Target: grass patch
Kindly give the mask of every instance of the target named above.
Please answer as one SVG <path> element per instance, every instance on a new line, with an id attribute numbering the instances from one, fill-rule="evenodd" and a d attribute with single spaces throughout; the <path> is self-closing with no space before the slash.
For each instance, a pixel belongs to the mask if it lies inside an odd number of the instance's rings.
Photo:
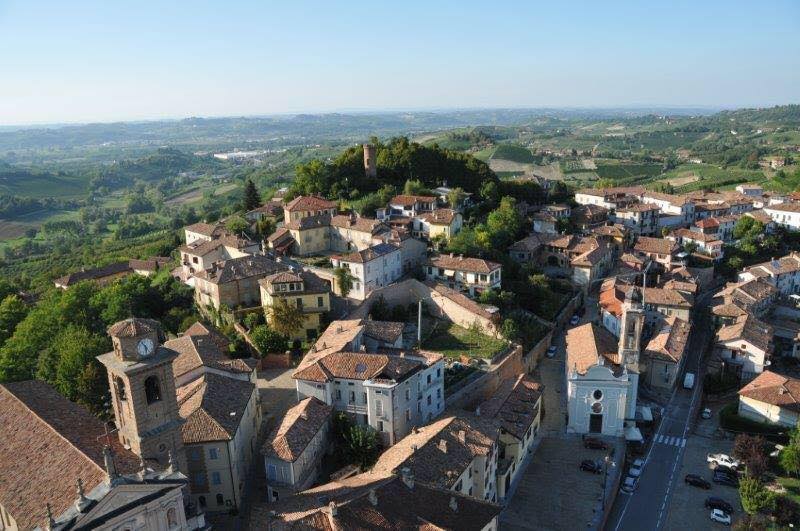
<path id="1" fill-rule="evenodd" d="M 499 144 L 491 157 L 494 159 L 499 159 L 522 163 L 533 163 L 535 160 L 531 151 L 527 148 L 514 144 Z"/>
<path id="2" fill-rule="evenodd" d="M 422 343 L 423 349 L 439 352 L 448 357 L 459 358 L 463 355 L 475 358 L 489 359 L 507 348 L 508 344 L 505 340 L 491 337 L 474 330 L 470 330 L 455 324 L 444 321 L 438 321 L 433 331 Z"/>
<path id="3" fill-rule="evenodd" d="M 800 478 L 786 477 L 777 477 L 776 482 L 786 489 L 786 497 L 787 497 L 796 503 L 800 504 Z"/>
<path id="4" fill-rule="evenodd" d="M 621 164 L 598 164 L 595 172 L 600 178 L 621 179 L 640 177 L 644 177 L 648 178 L 660 175 L 663 167 L 659 164 Z"/>
<path id="5" fill-rule="evenodd" d="M 738 415 L 738 402 L 731 402 L 722 408 L 719 413 L 720 417 L 720 424 L 722 428 L 732 431 L 763 435 L 768 439 L 777 442 L 785 443 L 788 439 L 787 434 L 788 428 L 755 421 Z"/>

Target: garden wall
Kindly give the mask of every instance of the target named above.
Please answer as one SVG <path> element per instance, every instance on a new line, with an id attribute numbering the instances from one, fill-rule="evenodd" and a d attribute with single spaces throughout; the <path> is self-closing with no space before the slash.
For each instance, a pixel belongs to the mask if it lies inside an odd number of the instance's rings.
<path id="1" fill-rule="evenodd" d="M 514 378 L 520 374 L 526 373 L 526 360 L 527 356 L 523 356 L 523 348 L 517 344 L 507 355 L 496 364 L 491 365 L 489 369 L 481 376 L 447 398 L 446 407 L 470 410 L 493 395 L 503 380 L 510 378 Z"/>

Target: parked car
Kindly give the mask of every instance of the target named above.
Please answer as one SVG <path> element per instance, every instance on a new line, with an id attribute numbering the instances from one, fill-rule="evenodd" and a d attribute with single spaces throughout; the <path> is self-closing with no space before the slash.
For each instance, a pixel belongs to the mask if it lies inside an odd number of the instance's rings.
<path id="1" fill-rule="evenodd" d="M 715 454 L 707 454 L 707 462 L 712 464 L 716 466 L 719 465 L 723 465 L 735 469 L 739 468 L 740 462 L 726 454 L 722 453 Z"/>
<path id="2" fill-rule="evenodd" d="M 701 417 L 704 419 L 709 419 L 712 417 L 712 413 L 710 408 L 705 408 L 702 410 Z"/>
<path id="3" fill-rule="evenodd" d="M 582 461 L 579 468 L 583 471 L 591 472 L 599 475 L 602 471 L 602 465 L 597 461 L 587 459 Z"/>
<path id="4" fill-rule="evenodd" d="M 707 490 L 711 489 L 711 484 L 706 480 L 700 476 L 695 474 L 687 474 L 685 477 L 685 484 L 687 484 Z"/>
<path id="5" fill-rule="evenodd" d="M 686 373 L 684 378 L 683 387 L 686 389 L 691 389 L 694 387 L 695 375 L 692 373 Z"/>
<path id="6" fill-rule="evenodd" d="M 557 352 L 557 347 L 553 345 L 548 348 L 546 352 L 546 357 L 551 358 L 555 357 L 555 356 Z"/>
<path id="7" fill-rule="evenodd" d="M 730 515 L 726 513 L 719 509 L 713 509 L 710 514 L 710 520 L 727 525 L 731 525 L 731 519 Z"/>
<path id="8" fill-rule="evenodd" d="M 638 479 L 630 476 L 627 476 L 623 482 L 621 486 L 621 491 L 628 493 L 632 493 L 636 488 L 638 484 Z"/>
<path id="9" fill-rule="evenodd" d="M 629 469 L 629 475 L 633 477 L 637 477 L 637 478 L 641 475 L 642 469 L 644 465 L 644 460 L 639 458 L 634 460 Z"/>
<path id="10" fill-rule="evenodd" d="M 708 497 L 705 501 L 705 508 L 712 509 L 718 509 L 728 514 L 732 514 L 734 510 L 732 505 L 724 499 L 716 497 Z"/>
<path id="11" fill-rule="evenodd" d="M 583 442 L 585 448 L 590 449 L 599 449 L 604 450 L 608 449 L 608 444 L 600 439 L 593 437 L 584 437 Z"/>
<path id="12" fill-rule="evenodd" d="M 714 483 L 722 485 L 731 487 L 738 488 L 739 484 L 738 478 L 723 472 L 715 472 L 713 478 Z"/>
<path id="13" fill-rule="evenodd" d="M 580 320 L 580 316 L 579 316 L 576 314 L 575 316 L 574 314 L 570 320 L 570 325 L 572 325 L 573 326 L 578 324 Z"/>
<path id="14" fill-rule="evenodd" d="M 737 470 L 724 465 L 717 465 L 714 469 L 714 473 L 723 473 L 736 478 L 739 476 Z"/>

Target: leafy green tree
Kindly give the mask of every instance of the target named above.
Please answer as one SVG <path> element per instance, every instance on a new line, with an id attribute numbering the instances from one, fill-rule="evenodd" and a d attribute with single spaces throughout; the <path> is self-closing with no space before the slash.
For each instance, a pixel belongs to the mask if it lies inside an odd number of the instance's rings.
<path id="1" fill-rule="evenodd" d="M 241 234 L 249 229 L 249 224 L 243 217 L 239 216 L 231 216 L 226 222 L 225 226 L 227 230 L 235 234 Z"/>
<path id="2" fill-rule="evenodd" d="M 27 315 L 28 307 L 17 295 L 12 294 L 5 297 L 0 304 L 0 346 L 13 334 L 14 330 L 18 324 Z"/>
<path id="3" fill-rule="evenodd" d="M 480 195 L 485 201 L 491 205 L 496 205 L 500 198 L 500 194 L 497 183 L 493 181 L 486 181 L 480 188 Z"/>
<path id="4" fill-rule="evenodd" d="M 153 310 L 153 305 L 157 300 L 151 288 L 151 282 L 149 278 L 137 275 L 130 276 L 114 281 L 96 294 L 91 300 L 92 305 L 99 311 L 100 317 L 106 326 L 130 317 L 147 317 L 154 318 L 158 317 Z"/>
<path id="5" fill-rule="evenodd" d="M 733 235 L 735 239 L 741 239 L 746 238 L 755 239 L 764 233 L 764 225 L 760 221 L 748 216 L 742 216 L 734 225 Z"/>
<path id="6" fill-rule="evenodd" d="M 466 197 L 466 195 L 463 189 L 459 187 L 454 187 L 456 188 L 451 189 L 447 196 L 448 203 L 451 208 L 458 209 Z"/>
<path id="7" fill-rule="evenodd" d="M 776 497 L 774 493 L 764 488 L 760 481 L 754 478 L 748 477 L 740 479 L 739 488 L 739 493 L 744 511 L 751 515 L 758 513 L 767 513 L 775 509 Z"/>
<path id="8" fill-rule="evenodd" d="M 365 426 L 351 425 L 346 434 L 346 452 L 350 462 L 358 465 L 362 470 L 366 470 L 373 465 L 379 456 L 381 447 L 376 430 L 369 426 Z"/>
<path id="9" fill-rule="evenodd" d="M 256 325 L 250 332 L 250 339 L 262 355 L 270 353 L 282 353 L 286 350 L 288 341 L 287 337 L 266 325 Z"/>
<path id="10" fill-rule="evenodd" d="M 290 303 L 283 299 L 278 299 L 272 306 L 268 308 L 270 326 L 280 334 L 290 337 L 302 330 L 305 323 L 305 316 L 302 309 Z"/>
<path id="11" fill-rule="evenodd" d="M 242 207 L 245 212 L 249 211 L 261 206 L 261 198 L 259 192 L 251 178 L 247 178 L 245 182 L 243 192 Z"/>
<path id="12" fill-rule="evenodd" d="M 100 363 L 94 358 L 112 349 L 109 338 L 92 333 L 85 328 L 74 325 L 62 330 L 54 339 L 51 348 L 58 353 L 58 361 L 55 373 L 55 381 L 51 383 L 67 398 L 85 405 L 94 411 L 102 410 L 103 395 L 107 386 L 105 378 L 105 371 L 87 371 L 87 367 Z"/>
<path id="13" fill-rule="evenodd" d="M 419 195 L 423 196 L 432 194 L 429 188 L 425 186 L 421 180 L 408 179 L 405 183 L 403 190 L 403 193 L 407 195 Z"/>
<path id="14" fill-rule="evenodd" d="M 595 181 L 594 188 L 597 189 L 613 188 L 616 184 L 613 179 L 609 178 L 601 178 Z"/>
<path id="15" fill-rule="evenodd" d="M 334 269 L 334 274 L 339 291 L 342 297 L 347 297 L 351 290 L 355 279 L 348 268 L 344 267 L 338 267 Z"/>
<path id="16" fill-rule="evenodd" d="M 782 468 L 790 475 L 796 475 L 800 474 L 800 447 L 794 444 L 792 444 L 782 449 L 779 455 L 779 460 Z"/>

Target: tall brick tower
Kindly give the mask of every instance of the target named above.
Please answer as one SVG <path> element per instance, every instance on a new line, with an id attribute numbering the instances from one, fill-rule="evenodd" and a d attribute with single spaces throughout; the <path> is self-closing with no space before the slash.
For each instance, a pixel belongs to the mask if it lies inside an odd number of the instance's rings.
<path id="1" fill-rule="evenodd" d="M 107 370 L 119 439 L 124 446 L 145 459 L 154 460 L 164 467 L 169 465 L 170 451 L 178 464 L 180 471 L 186 473 L 186 464 L 181 433 L 182 420 L 179 414 L 172 365 L 176 352 L 160 345 L 163 338 L 160 323 L 150 319 L 130 318 L 113 325 L 107 330 L 113 341 L 113 351 L 97 357 Z"/>
<path id="2" fill-rule="evenodd" d="M 370 144 L 363 144 L 363 151 L 364 165 L 365 173 L 368 178 L 377 178 L 377 171 L 376 158 L 377 152 L 375 146 Z"/>

